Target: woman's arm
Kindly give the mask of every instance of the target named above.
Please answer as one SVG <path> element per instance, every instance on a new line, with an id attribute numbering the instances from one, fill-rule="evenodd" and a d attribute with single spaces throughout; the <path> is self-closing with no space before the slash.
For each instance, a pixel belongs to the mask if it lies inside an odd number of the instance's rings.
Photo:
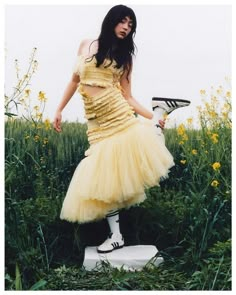
<path id="1" fill-rule="evenodd" d="M 132 65 L 130 71 L 130 72 L 128 77 L 129 81 L 127 81 L 127 75 L 128 71 L 126 69 L 125 71 L 122 75 L 120 81 L 121 86 L 123 90 L 123 95 L 127 101 L 133 108 L 136 113 L 146 118 L 151 119 L 153 118 L 153 114 L 139 103 L 132 95 L 131 90 L 131 83 Z"/>
<path id="2" fill-rule="evenodd" d="M 80 83 L 80 78 L 78 74 L 73 73 L 72 77 L 65 90 L 62 98 L 60 103 L 57 108 L 53 124 L 54 128 L 57 132 L 61 132 L 61 128 L 62 112 L 65 107 L 74 94 L 78 86 L 79 81 Z M 83 53 L 84 47 L 87 41 L 85 40 L 83 40 L 80 45 L 77 54 L 79 55 Z"/>
<path id="3" fill-rule="evenodd" d="M 61 132 L 61 128 L 62 112 L 65 107 L 74 94 L 78 86 L 78 84 L 80 81 L 79 75 L 73 74 L 71 81 L 68 84 L 65 90 L 62 98 L 60 103 L 57 108 L 54 119 L 53 124 L 54 129 L 58 132 Z"/>
<path id="4" fill-rule="evenodd" d="M 126 69 L 125 71 L 122 75 L 120 81 L 121 86 L 123 91 L 123 95 L 129 104 L 129 105 L 133 107 L 134 111 L 138 114 L 146 118 L 150 119 L 154 119 L 154 117 L 153 112 L 151 112 L 144 107 L 132 96 L 131 89 L 131 80 L 132 68 L 132 64 L 131 67 L 130 72 L 128 76 L 129 81 L 127 81 L 127 75 L 128 71 Z M 154 122 L 155 124 L 159 124 L 161 127 L 163 129 L 165 125 L 165 121 L 159 120 L 158 122 Z"/>
<path id="5" fill-rule="evenodd" d="M 73 75 L 70 82 L 68 84 L 65 90 L 61 101 L 60 104 L 59 104 L 56 112 L 62 112 L 62 111 L 65 107 L 71 98 L 74 94 L 78 86 L 78 84 L 80 81 L 80 77 L 78 75 L 74 74 Z"/>

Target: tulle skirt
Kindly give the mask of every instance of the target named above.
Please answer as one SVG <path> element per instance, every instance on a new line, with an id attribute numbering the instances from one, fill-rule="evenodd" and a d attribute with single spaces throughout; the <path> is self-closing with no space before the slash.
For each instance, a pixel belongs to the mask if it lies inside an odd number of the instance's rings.
<path id="1" fill-rule="evenodd" d="M 124 120 L 117 123 L 117 131 L 110 135 L 101 139 L 90 145 L 90 149 L 85 152 L 86 156 L 78 165 L 71 180 L 68 190 L 63 203 L 60 218 L 72 222 L 84 223 L 98 220 L 104 218 L 110 210 L 125 208 L 141 203 L 146 199 L 145 189 L 154 186 L 159 185 L 160 179 L 168 177 L 169 170 L 174 164 L 172 156 L 166 147 L 162 138 L 156 134 L 155 128 L 148 119 L 143 121 L 133 115 L 129 115 L 131 124 L 125 124 L 125 128 L 120 128 Z"/>

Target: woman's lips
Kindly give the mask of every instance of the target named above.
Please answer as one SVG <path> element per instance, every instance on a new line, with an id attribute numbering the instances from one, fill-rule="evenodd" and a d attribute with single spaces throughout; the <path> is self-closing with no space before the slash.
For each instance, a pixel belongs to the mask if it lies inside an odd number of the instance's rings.
<path id="1" fill-rule="evenodd" d="M 126 35 L 126 33 L 124 32 L 120 32 L 121 35 L 125 37 Z"/>

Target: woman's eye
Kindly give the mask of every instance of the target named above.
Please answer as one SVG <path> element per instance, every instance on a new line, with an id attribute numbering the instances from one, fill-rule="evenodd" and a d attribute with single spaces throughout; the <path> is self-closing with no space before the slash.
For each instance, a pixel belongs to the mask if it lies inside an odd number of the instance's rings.
<path id="1" fill-rule="evenodd" d="M 121 22 L 122 23 L 126 23 L 128 21 L 126 19 L 122 19 Z M 132 23 L 128 23 L 128 25 L 131 29 L 133 24 Z"/>

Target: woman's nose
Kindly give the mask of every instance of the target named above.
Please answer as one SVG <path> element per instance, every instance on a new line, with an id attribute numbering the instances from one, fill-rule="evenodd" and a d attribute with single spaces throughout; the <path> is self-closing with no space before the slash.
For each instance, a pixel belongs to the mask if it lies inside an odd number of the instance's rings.
<path id="1" fill-rule="evenodd" d="M 123 26 L 124 29 L 128 30 L 128 23 L 124 23 Z"/>

